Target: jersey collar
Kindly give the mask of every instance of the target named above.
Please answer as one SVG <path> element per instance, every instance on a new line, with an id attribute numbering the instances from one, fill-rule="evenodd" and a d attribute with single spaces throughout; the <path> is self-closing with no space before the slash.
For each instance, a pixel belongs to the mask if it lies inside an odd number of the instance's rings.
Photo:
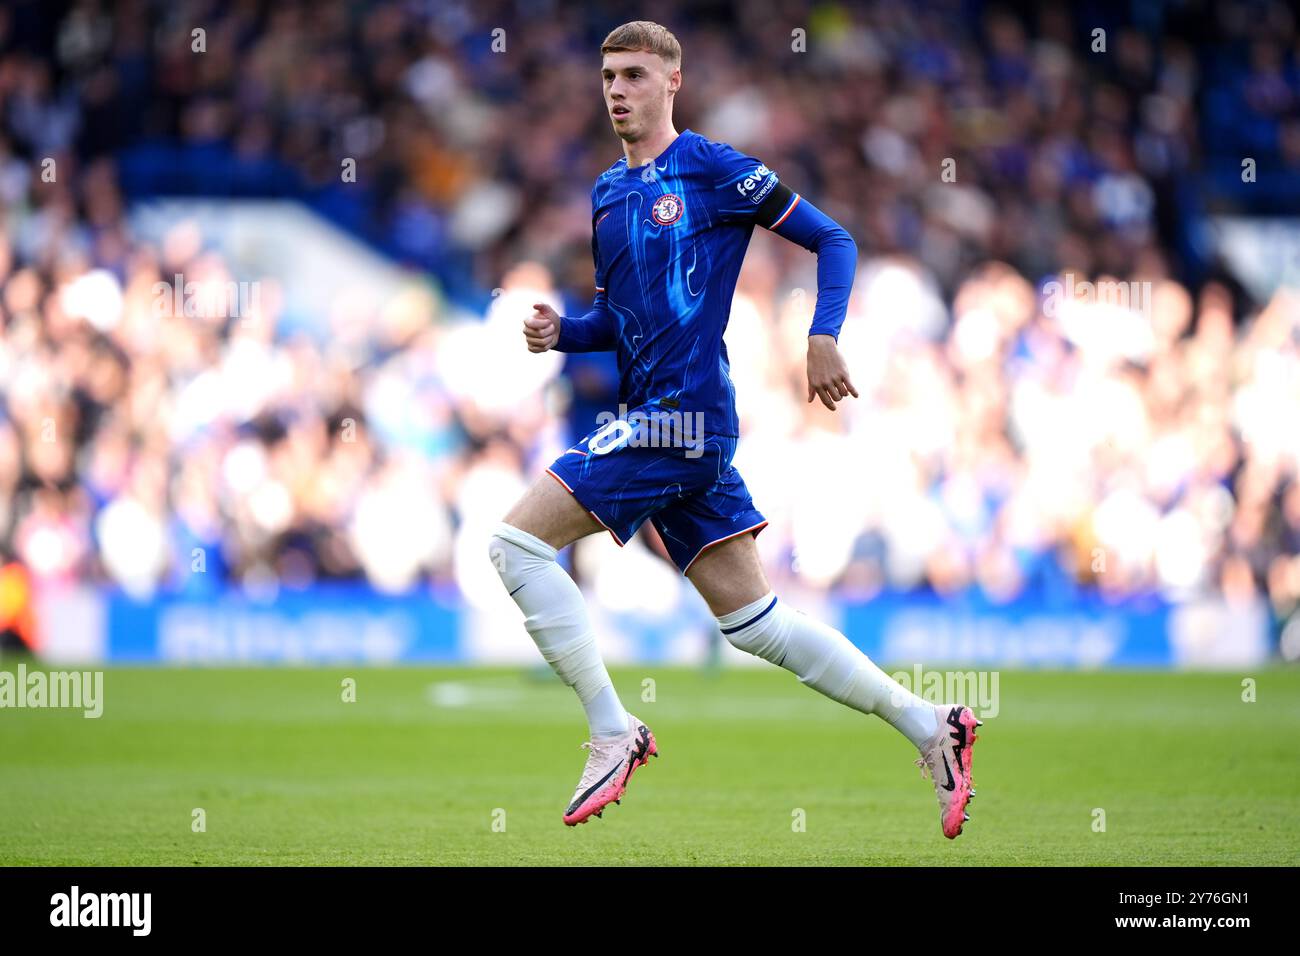
<path id="1" fill-rule="evenodd" d="M 680 131 L 678 135 L 653 161 L 656 166 L 663 160 L 667 158 L 692 132 L 689 128 Z M 627 158 L 625 156 L 618 161 L 626 167 L 626 173 L 631 173 L 637 170 L 643 169 L 650 164 L 648 163 L 643 166 L 634 169 L 627 166 Z"/>

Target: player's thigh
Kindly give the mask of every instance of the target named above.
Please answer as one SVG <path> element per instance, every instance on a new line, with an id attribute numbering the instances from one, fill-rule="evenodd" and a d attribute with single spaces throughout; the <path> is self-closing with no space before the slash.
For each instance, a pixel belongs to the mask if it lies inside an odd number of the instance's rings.
<path id="1" fill-rule="evenodd" d="M 694 560 L 687 571 L 687 575 L 715 616 L 731 613 L 759 599 L 769 592 L 770 585 L 760 561 L 754 534 L 744 533 L 710 547 Z"/>
<path id="2" fill-rule="evenodd" d="M 503 521 L 538 538 L 558 550 L 585 536 L 602 530 L 601 526 L 551 474 L 543 474 L 537 480 L 504 517 Z"/>
<path id="3" fill-rule="evenodd" d="M 665 447 L 649 438 L 645 424 L 634 425 L 624 420 L 617 420 L 596 429 L 554 461 L 547 471 L 599 525 L 608 530 L 620 547 L 629 542 L 647 518 L 682 499 L 683 495 L 708 484 L 712 479 L 707 469 L 675 447 Z"/>
<path id="4" fill-rule="evenodd" d="M 756 508 L 749 492 L 737 470 L 729 465 L 709 487 L 656 516 L 655 524 L 674 558 L 715 615 L 730 613 L 763 597 L 771 588 L 758 556 L 755 538 L 768 522 Z"/>

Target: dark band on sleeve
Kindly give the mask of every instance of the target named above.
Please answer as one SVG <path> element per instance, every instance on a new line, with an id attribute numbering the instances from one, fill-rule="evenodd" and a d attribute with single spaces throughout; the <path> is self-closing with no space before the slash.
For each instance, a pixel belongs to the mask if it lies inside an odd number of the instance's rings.
<path id="1" fill-rule="evenodd" d="M 755 222 L 766 228 L 771 228 L 788 210 L 796 195 L 789 187 L 782 182 L 778 182 L 759 207 L 755 215 Z"/>

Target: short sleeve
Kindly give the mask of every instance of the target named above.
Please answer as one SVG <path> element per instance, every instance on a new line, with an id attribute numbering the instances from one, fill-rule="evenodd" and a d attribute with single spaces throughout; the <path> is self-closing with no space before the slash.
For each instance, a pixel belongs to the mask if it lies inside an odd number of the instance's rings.
<path id="1" fill-rule="evenodd" d="M 719 218 L 725 222 L 753 222 L 760 208 L 780 182 L 778 175 L 757 158 L 741 153 L 728 144 L 714 144 L 715 199 Z"/>

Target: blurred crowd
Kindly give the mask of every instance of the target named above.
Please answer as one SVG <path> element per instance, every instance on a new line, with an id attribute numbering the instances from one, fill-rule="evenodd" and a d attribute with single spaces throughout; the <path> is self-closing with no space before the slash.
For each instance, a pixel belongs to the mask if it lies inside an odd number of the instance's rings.
<path id="1" fill-rule="evenodd" d="M 550 460 L 617 403 L 612 357 L 527 354 L 518 323 L 541 297 L 569 315 L 584 313 L 592 295 L 589 190 L 594 177 L 621 155 L 600 101 L 597 48 L 606 31 L 637 13 L 549 3 L 123 2 L 11 3 L 0 13 L 0 563 L 36 584 L 104 580 L 143 596 L 159 590 L 300 587 L 321 579 L 365 580 L 395 592 L 430 581 L 456 584 L 472 601 L 496 592 L 482 552 L 487 531 Z M 842 342 L 861 397 L 833 413 L 804 402 L 804 344 L 816 290 L 815 261 L 805 250 L 759 232 L 742 273 L 727 339 L 744 432 L 736 463 L 770 524 L 758 541 L 774 578 L 862 596 L 886 587 L 1013 598 L 1263 596 L 1285 617 L 1300 601 L 1300 296 L 1285 289 L 1256 301 L 1195 240 L 1207 197 L 1200 178 L 1218 149 L 1242 136 L 1277 182 L 1300 174 L 1300 33 L 1286 3 L 1135 4 L 1096 14 L 1106 47 L 1062 6 L 1021 15 L 990 4 L 920 3 L 687 3 L 654 6 L 685 48 L 676 124 L 756 154 L 854 234 L 862 256 Z M 241 275 L 192 222 L 150 242 L 130 228 L 131 202 L 158 193 L 294 196 L 414 270 L 436 277 L 445 295 L 427 297 L 395 334 L 337 338 L 284 329 L 274 275 Z M 1198 113 L 1209 74 L 1238 125 L 1222 131 Z M 231 290 L 242 281 L 264 292 L 236 309 Z M 658 567 L 653 541 L 633 543 L 634 559 Z M 194 284 L 192 294 L 172 295 L 175 274 Z M 356 161 L 356 182 L 339 177 L 344 159 Z"/>

